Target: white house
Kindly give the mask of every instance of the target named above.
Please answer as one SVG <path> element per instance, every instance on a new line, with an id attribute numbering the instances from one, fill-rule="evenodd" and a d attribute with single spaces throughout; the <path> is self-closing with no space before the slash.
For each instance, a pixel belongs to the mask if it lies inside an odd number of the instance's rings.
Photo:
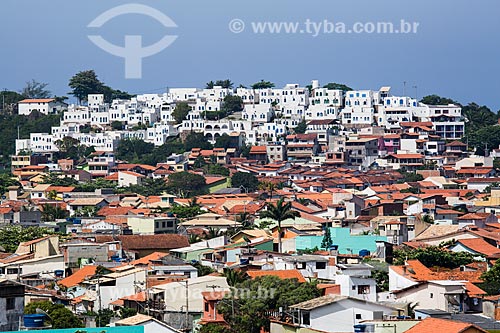
<path id="1" fill-rule="evenodd" d="M 290 309 L 295 312 L 293 320 L 295 325 L 325 332 L 354 332 L 354 326 L 365 320 L 383 319 L 386 316 L 397 314 L 397 310 L 393 308 L 377 303 L 370 302 L 345 296 L 327 295 L 297 304 L 291 306 Z"/>
<path id="2" fill-rule="evenodd" d="M 51 98 L 45 99 L 27 99 L 21 100 L 18 104 L 18 111 L 19 115 L 30 115 L 33 111 L 37 111 L 43 114 L 48 114 L 57 113 L 61 111 L 68 106 L 64 103 L 56 102 L 56 100 Z"/>

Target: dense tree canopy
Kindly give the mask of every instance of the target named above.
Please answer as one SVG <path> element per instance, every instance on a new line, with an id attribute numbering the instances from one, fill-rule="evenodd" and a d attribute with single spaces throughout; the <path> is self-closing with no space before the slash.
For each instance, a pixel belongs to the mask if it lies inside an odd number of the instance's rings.
<path id="1" fill-rule="evenodd" d="M 490 269 L 481 276 L 484 282 L 480 284 L 480 288 L 487 292 L 490 295 L 496 295 L 500 294 L 500 262 L 498 259 L 492 268 Z"/>
<path id="2" fill-rule="evenodd" d="M 433 94 L 434 95 L 430 95 L 423 97 L 420 101 L 420 102 L 428 105 L 439 105 L 458 104 L 459 106 L 459 103 L 449 98 L 443 97 Z"/>
<path id="3" fill-rule="evenodd" d="M 199 148 L 205 150 L 209 150 L 213 148 L 212 144 L 209 143 L 203 134 L 204 133 L 196 132 L 190 132 L 186 137 L 184 143 L 184 151 L 190 151 L 194 148 Z"/>
<path id="4" fill-rule="evenodd" d="M 51 96 L 51 92 L 45 88 L 49 85 L 45 83 L 38 82 L 33 79 L 30 81 L 26 82 L 26 86 L 22 89 L 21 94 L 24 98 L 31 99 L 41 99 L 50 98 Z"/>
<path id="5" fill-rule="evenodd" d="M 297 125 L 294 129 L 294 132 L 297 134 L 304 134 L 306 132 L 307 126 L 307 121 L 306 123 L 305 119 L 302 119 Z"/>
<path id="6" fill-rule="evenodd" d="M 5 226 L 0 228 L 0 246 L 4 248 L 8 252 L 15 252 L 19 244 L 19 243 L 29 241 L 47 236 L 55 233 L 46 228 L 36 227 L 28 227 L 24 228 L 20 226 Z"/>
<path id="7" fill-rule="evenodd" d="M 451 268 L 451 269 L 472 263 L 474 261 L 474 257 L 471 253 L 465 252 L 452 252 L 442 247 L 436 246 L 429 246 L 429 247 L 414 249 L 402 249 L 394 251 L 394 265 L 403 265 L 406 259 L 417 259 L 424 265 L 428 267 L 433 267 L 435 266 L 440 267 Z"/>
<path id="8" fill-rule="evenodd" d="M 277 310 L 281 307 L 285 309 L 292 305 L 315 298 L 320 296 L 320 292 L 315 283 L 300 283 L 295 279 L 287 279 L 283 280 L 274 276 L 263 276 L 253 280 L 247 279 L 241 282 L 237 282 L 232 289 L 232 294 L 219 303 L 218 308 L 231 328 L 231 331 L 237 333 L 258 333 L 262 327 L 268 332 L 270 328 L 270 323 L 269 318 L 266 314 L 266 311 Z"/>
<path id="9" fill-rule="evenodd" d="M 177 103 L 172 113 L 172 117 L 173 116 L 176 123 L 176 124 L 180 124 L 184 120 L 185 120 L 191 108 L 187 102 L 181 102 Z"/>
<path id="10" fill-rule="evenodd" d="M 259 182 L 255 175 L 254 175 L 250 173 L 240 172 L 236 172 L 231 178 L 231 185 L 232 187 L 237 188 L 243 187 L 243 190 L 249 192 L 253 192 L 257 190 L 259 183 Z"/>
<path id="11" fill-rule="evenodd" d="M 334 83 L 329 83 L 325 85 L 322 87 L 328 89 L 332 90 L 336 90 L 349 91 L 353 90 L 352 88 L 344 84 Z"/>
<path id="12" fill-rule="evenodd" d="M 209 81 L 210 82 L 206 83 L 206 89 L 212 89 L 216 86 L 220 86 L 223 88 L 225 88 L 232 89 L 234 84 L 228 79 L 223 80 Z"/>
<path id="13" fill-rule="evenodd" d="M 81 71 L 73 76 L 70 80 L 68 85 L 73 90 L 69 93 L 76 97 L 79 102 L 86 101 L 89 94 L 103 94 L 104 96 L 105 102 L 110 103 L 114 99 L 128 99 L 134 96 L 122 91 L 116 90 L 106 85 L 98 79 L 98 77 L 94 70 L 84 70 L 86 71 Z"/>
<path id="14" fill-rule="evenodd" d="M 7 192 L 9 186 L 20 186 L 20 184 L 11 174 L 3 173 L 4 174 L 0 174 L 0 196 Z"/>
<path id="15" fill-rule="evenodd" d="M 38 308 L 44 311 L 50 316 L 52 328 L 54 329 L 75 328 L 84 327 L 83 323 L 81 320 L 62 304 L 56 304 L 49 301 L 42 301 L 40 302 L 32 302 L 26 305 L 25 310 L 25 314 L 35 314 L 37 308 Z"/>
<path id="16" fill-rule="evenodd" d="M 206 181 L 204 177 L 200 175 L 184 171 L 183 172 L 179 172 L 169 175 L 167 185 L 167 191 L 173 194 L 183 198 L 190 197 L 206 193 Z"/>
<path id="17" fill-rule="evenodd" d="M 264 89 L 271 88 L 275 87 L 275 84 L 269 81 L 268 81 L 260 80 L 262 81 L 252 84 L 252 89 Z"/>

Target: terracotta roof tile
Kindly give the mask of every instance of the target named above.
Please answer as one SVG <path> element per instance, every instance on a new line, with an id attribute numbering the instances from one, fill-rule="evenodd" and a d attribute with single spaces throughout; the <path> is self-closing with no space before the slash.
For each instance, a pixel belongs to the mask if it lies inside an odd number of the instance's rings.
<path id="1" fill-rule="evenodd" d="M 443 319 L 435 318 L 428 317 L 423 320 L 408 330 L 403 333 L 437 333 L 435 332 L 444 333 L 456 333 L 465 332 L 470 328 L 474 328 L 477 330 L 474 332 L 488 332 L 478 327 L 469 323 L 455 321 Z"/>
<path id="2" fill-rule="evenodd" d="M 247 271 L 246 273 L 253 279 L 263 276 L 276 276 L 280 278 L 281 279 L 296 279 L 300 282 L 306 282 L 306 281 L 300 272 L 301 271 L 295 270 L 267 270 L 265 271 Z"/>

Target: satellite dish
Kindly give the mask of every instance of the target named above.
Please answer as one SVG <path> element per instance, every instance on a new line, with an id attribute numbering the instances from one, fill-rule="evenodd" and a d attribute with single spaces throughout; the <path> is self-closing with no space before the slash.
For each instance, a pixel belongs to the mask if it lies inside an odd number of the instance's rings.
<path id="1" fill-rule="evenodd" d="M 60 289 L 60 288 L 57 284 L 54 286 L 54 290 L 59 291 Z"/>

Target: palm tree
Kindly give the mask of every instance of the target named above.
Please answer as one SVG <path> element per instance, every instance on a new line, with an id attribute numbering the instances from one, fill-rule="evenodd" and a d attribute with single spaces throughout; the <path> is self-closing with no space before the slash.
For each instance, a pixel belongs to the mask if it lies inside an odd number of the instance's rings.
<path id="1" fill-rule="evenodd" d="M 205 234 L 205 239 L 210 239 L 218 237 L 222 235 L 222 233 L 220 229 L 216 229 L 212 227 L 209 227 L 207 232 L 203 233 Z"/>
<path id="2" fill-rule="evenodd" d="M 198 235 L 194 234 L 189 234 L 188 242 L 191 244 L 196 243 L 202 240 L 200 238 Z"/>
<path id="3" fill-rule="evenodd" d="M 243 282 L 248 279 L 248 275 L 244 272 L 240 270 L 237 270 L 228 268 L 224 268 L 223 271 L 223 276 L 226 277 L 227 282 L 229 286 L 233 287 L 237 284 Z"/>
<path id="4" fill-rule="evenodd" d="M 295 217 L 300 217 L 300 212 L 292 210 L 292 203 L 290 202 L 285 203 L 282 197 L 276 204 L 268 203 L 266 204 L 267 210 L 261 213 L 260 216 L 262 218 L 268 218 L 276 221 L 278 225 L 278 252 L 282 252 L 281 235 L 281 222 L 288 219 L 295 219 Z"/>
<path id="5" fill-rule="evenodd" d="M 251 214 L 247 212 L 242 212 L 244 213 L 239 213 L 236 217 L 236 221 L 242 224 L 242 229 L 253 229 L 253 225 L 252 216 Z"/>

